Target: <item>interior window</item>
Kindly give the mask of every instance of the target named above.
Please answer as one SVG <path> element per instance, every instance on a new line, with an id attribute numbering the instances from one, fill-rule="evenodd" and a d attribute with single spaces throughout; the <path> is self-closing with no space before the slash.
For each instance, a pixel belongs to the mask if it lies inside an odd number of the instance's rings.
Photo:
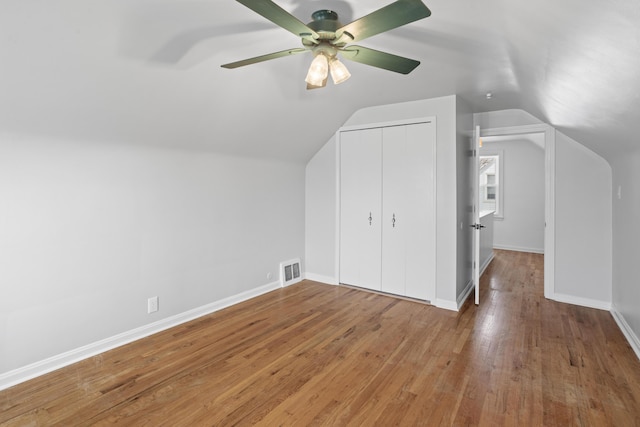
<path id="1" fill-rule="evenodd" d="M 502 218 L 502 200 L 500 188 L 502 183 L 500 173 L 501 161 L 500 154 L 493 154 L 480 156 L 480 176 L 479 180 L 480 208 L 481 211 L 494 211 L 494 217 Z"/>

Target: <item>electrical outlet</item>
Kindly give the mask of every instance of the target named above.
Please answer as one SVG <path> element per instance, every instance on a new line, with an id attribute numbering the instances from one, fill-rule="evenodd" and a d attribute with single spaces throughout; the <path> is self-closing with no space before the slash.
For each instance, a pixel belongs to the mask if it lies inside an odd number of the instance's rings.
<path id="1" fill-rule="evenodd" d="M 159 311 L 159 301 L 157 296 L 148 299 L 148 314 Z"/>

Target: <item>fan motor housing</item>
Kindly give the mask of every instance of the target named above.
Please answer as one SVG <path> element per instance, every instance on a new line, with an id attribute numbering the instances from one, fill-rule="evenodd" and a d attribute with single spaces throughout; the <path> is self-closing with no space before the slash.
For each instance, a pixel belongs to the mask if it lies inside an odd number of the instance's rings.
<path id="1" fill-rule="evenodd" d="M 326 39 L 330 39 L 335 37 L 335 31 L 342 27 L 342 25 L 338 19 L 338 15 L 335 11 L 323 9 L 325 10 L 319 10 L 313 13 L 312 16 L 313 21 L 309 22 L 307 26 L 315 31 L 320 35 L 321 39 L 325 39 L 323 32 L 327 35 Z"/>

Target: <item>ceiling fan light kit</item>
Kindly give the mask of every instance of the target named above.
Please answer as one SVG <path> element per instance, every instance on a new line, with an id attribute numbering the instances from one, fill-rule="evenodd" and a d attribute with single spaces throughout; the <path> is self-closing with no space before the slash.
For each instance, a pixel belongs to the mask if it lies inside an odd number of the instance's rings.
<path id="1" fill-rule="evenodd" d="M 349 44 L 430 16 L 431 12 L 420 0 L 398 0 L 344 26 L 339 22 L 337 13 L 330 10 L 319 10 L 313 13 L 311 23 L 305 24 L 270 0 L 236 0 L 240 3 L 286 30 L 300 37 L 304 48 L 294 48 L 222 65 L 222 67 L 231 69 L 282 57 L 312 51 L 314 57 L 305 79 L 308 89 L 325 87 L 330 72 L 335 85 L 346 81 L 351 75 L 345 66 L 337 57 L 338 51 L 346 59 L 383 69 L 404 74 L 408 74 L 419 65 L 419 61 L 359 46 Z"/>
<path id="2" fill-rule="evenodd" d="M 329 66 L 327 57 L 322 53 L 316 55 L 311 64 L 305 81 L 312 86 L 321 86 L 323 81 L 326 80 Z"/>
<path id="3" fill-rule="evenodd" d="M 322 82 L 326 82 L 329 72 L 335 84 L 339 84 L 347 80 L 351 75 L 346 67 L 337 57 L 337 49 L 331 44 L 321 43 L 311 48 L 315 56 L 311 64 L 305 81 L 314 88 L 323 87 Z"/>
<path id="4" fill-rule="evenodd" d="M 330 68 L 331 76 L 333 80 L 336 85 L 341 83 L 347 80 L 352 76 L 344 64 L 335 57 L 334 57 L 330 63 Z"/>

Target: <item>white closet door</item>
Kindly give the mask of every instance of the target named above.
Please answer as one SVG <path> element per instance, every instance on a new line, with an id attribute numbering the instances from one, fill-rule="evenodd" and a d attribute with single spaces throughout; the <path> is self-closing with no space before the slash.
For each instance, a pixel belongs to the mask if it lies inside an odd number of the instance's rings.
<path id="1" fill-rule="evenodd" d="M 406 126 L 395 126 L 383 128 L 382 192 L 383 196 L 382 205 L 383 222 L 382 227 L 382 276 L 381 291 L 399 295 L 406 295 L 405 282 L 406 238 L 408 233 L 411 233 L 411 226 L 407 219 L 407 182 L 410 178 L 407 174 L 407 153 Z"/>
<path id="2" fill-rule="evenodd" d="M 341 157 L 340 171 L 341 175 L 340 264 L 340 282 L 376 290 L 380 290 L 381 276 L 381 204 L 382 196 L 381 189 L 382 133 L 380 129 L 363 130 L 344 132 L 340 133 Z"/>
<path id="3" fill-rule="evenodd" d="M 436 188 L 435 184 L 436 170 L 436 123 L 426 123 L 414 124 L 406 126 L 406 161 L 404 167 L 408 178 L 405 182 L 406 191 L 409 195 L 405 214 L 407 226 L 411 231 L 407 233 L 406 246 L 406 271 L 405 276 L 406 296 L 434 302 L 436 295 Z"/>

